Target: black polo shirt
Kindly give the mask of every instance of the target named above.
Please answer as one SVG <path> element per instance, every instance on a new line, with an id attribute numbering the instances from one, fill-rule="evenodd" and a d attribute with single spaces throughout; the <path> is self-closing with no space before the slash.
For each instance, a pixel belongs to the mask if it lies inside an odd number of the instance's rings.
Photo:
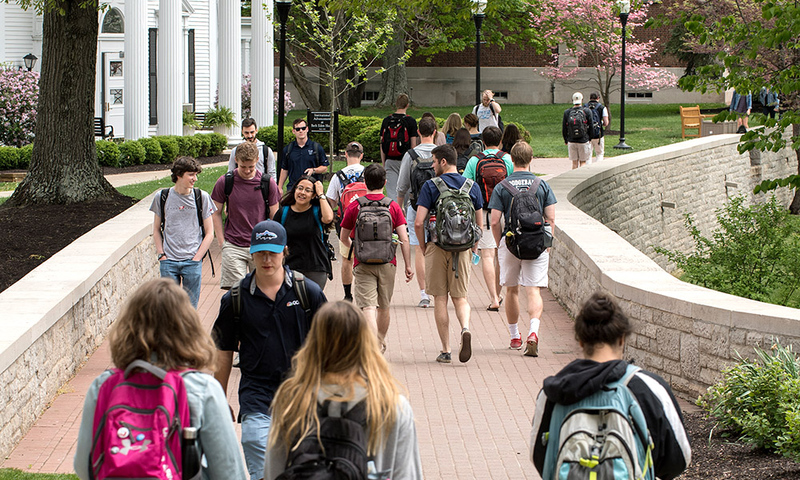
<path id="1" fill-rule="evenodd" d="M 285 281 L 273 301 L 258 289 L 251 273 L 243 279 L 241 291 L 242 309 L 239 323 L 241 334 L 238 336 L 234 319 L 230 291 L 222 297 L 220 311 L 213 328 L 213 335 L 218 349 L 224 351 L 240 350 L 240 362 L 241 378 L 239 388 L 240 415 L 251 413 L 267 413 L 277 389 L 291 368 L 291 358 L 301 346 L 310 329 L 311 317 L 327 299 L 317 284 L 306 278 L 307 291 L 312 313 L 307 317 L 294 290 L 293 277 L 286 267 Z"/>

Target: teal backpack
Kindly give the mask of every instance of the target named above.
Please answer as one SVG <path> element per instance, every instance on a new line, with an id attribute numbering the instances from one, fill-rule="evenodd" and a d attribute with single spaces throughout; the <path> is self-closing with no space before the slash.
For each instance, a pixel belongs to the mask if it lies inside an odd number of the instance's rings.
<path id="1" fill-rule="evenodd" d="M 548 430 L 539 441 L 546 445 L 544 468 L 542 474 L 542 479 L 575 480 L 651 480 L 655 478 L 651 453 L 653 446 L 643 413 L 636 399 L 628 387 L 628 382 L 640 368 L 629 364 L 625 375 L 620 379 L 605 386 L 599 391 L 571 405 L 555 405 Z"/>

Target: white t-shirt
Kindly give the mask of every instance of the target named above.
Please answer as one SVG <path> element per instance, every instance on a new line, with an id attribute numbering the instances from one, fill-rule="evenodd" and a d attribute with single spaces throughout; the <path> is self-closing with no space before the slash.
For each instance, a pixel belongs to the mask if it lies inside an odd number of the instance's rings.
<path id="1" fill-rule="evenodd" d="M 487 107 L 482 104 L 478 105 L 477 108 L 473 108 L 473 113 L 475 113 L 479 120 L 478 128 L 481 133 L 486 127 L 491 126 L 499 127 L 497 119 L 497 115 L 493 113 L 491 103 L 489 107 Z"/>

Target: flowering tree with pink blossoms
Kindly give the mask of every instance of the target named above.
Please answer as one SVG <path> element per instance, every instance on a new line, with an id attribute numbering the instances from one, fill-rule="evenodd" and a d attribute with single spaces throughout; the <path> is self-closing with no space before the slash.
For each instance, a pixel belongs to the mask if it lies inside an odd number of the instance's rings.
<path id="1" fill-rule="evenodd" d="M 619 87 L 612 87 L 614 77 L 621 74 L 621 26 L 616 8 L 607 0 L 550 0 L 541 4 L 541 14 L 532 17 L 531 25 L 551 44 L 561 44 L 563 52 L 553 55 L 552 65 L 541 70 L 542 75 L 556 82 L 568 83 L 576 80 L 582 66 L 594 69 L 592 80 L 600 93 L 604 104 L 610 104 L 610 94 Z M 652 90 L 675 86 L 678 78 L 649 59 L 655 53 L 654 40 L 643 42 L 636 41 L 633 35 L 635 28 L 643 25 L 647 17 L 648 4 L 633 4 L 627 23 L 626 54 L 626 88 Z"/>
<path id="2" fill-rule="evenodd" d="M 251 75 L 248 74 L 243 75 L 242 92 L 242 119 L 247 118 L 251 116 Z M 291 94 L 287 89 L 284 96 L 284 104 L 285 116 L 295 107 L 295 103 L 291 100 Z M 279 79 L 275 78 L 274 85 L 274 99 L 278 99 L 280 95 L 279 90 Z M 279 105 L 277 101 L 273 102 L 274 112 L 277 116 Z"/>
<path id="3" fill-rule="evenodd" d="M 19 147 L 32 143 L 34 138 L 34 129 L 36 118 L 36 111 L 39 95 L 39 73 L 13 69 L 0 69 L 0 144 Z"/>

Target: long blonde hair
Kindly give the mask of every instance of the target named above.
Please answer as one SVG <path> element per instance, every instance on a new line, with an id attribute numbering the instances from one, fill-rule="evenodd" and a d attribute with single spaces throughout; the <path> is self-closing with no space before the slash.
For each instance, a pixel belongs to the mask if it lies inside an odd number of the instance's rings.
<path id="1" fill-rule="evenodd" d="M 118 368 L 124 369 L 132 362 L 138 359 L 150 362 L 154 359 L 156 364 L 166 369 L 194 368 L 201 369 L 213 367 L 216 356 L 215 344 L 203 325 L 186 292 L 172 280 L 162 278 L 149 281 L 139 287 L 125 303 L 119 316 L 109 332 L 110 349 L 113 363 Z"/>
<path id="2" fill-rule="evenodd" d="M 455 137 L 456 133 L 462 126 L 462 121 L 461 117 L 458 113 L 454 112 L 449 115 L 444 124 L 443 129 L 444 133 L 449 135 Z"/>
<path id="3" fill-rule="evenodd" d="M 272 422 L 269 439 L 269 447 L 282 443 L 289 449 L 296 447 L 302 438 L 314 429 L 319 432 L 320 419 L 317 413 L 317 395 L 323 383 L 332 379 L 348 379 L 347 384 L 341 385 L 349 393 L 341 399 L 347 401 L 353 399 L 355 383 L 361 378 L 365 382 L 368 442 L 368 454 L 372 455 L 377 451 L 386 435 L 394 427 L 401 388 L 391 372 L 388 364 L 380 352 L 375 334 L 369 326 L 361 311 L 349 302 L 338 301 L 324 304 L 314 317 L 310 331 L 303 346 L 294 356 L 289 377 L 279 388 L 272 403 Z"/>

